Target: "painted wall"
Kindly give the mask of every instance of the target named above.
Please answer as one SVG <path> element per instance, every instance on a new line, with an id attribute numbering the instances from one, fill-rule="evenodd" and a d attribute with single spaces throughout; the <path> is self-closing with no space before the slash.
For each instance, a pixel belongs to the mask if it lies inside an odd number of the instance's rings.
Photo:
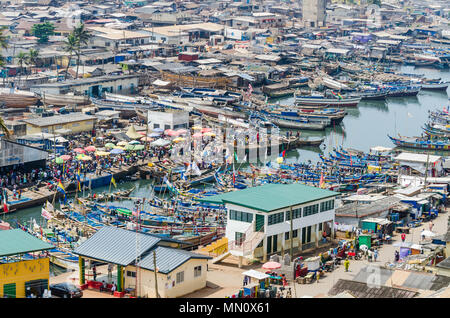
<path id="1" fill-rule="evenodd" d="M 16 284 L 16 298 L 25 298 L 25 283 L 29 281 L 41 279 L 49 279 L 49 258 L 41 258 L 39 259 L 2 264 L 0 266 L 0 297 L 3 297 L 3 293 L 4 285 L 14 283 Z"/>
<path id="2" fill-rule="evenodd" d="M 206 285 L 207 273 L 207 260 L 203 259 L 191 259 L 172 272 L 167 275 L 159 273 L 157 275 L 158 292 L 161 298 L 173 298 L 180 297 L 205 287 Z M 140 290 L 140 294 L 142 297 L 155 298 L 155 289 L 154 272 L 149 270 L 140 269 L 138 274 L 141 278 L 139 280 L 141 285 Z M 128 266 L 125 270 L 125 288 L 134 288 L 136 284 L 136 278 L 127 276 L 127 271 L 135 271 L 135 266 Z M 176 284 L 176 279 L 177 273 L 181 272 L 184 271 L 184 280 L 181 284 Z M 197 277 L 194 277 L 194 267 L 201 266 L 201 275 Z"/>
<path id="3" fill-rule="evenodd" d="M 47 133 L 52 133 L 54 128 L 54 130 L 63 129 L 69 129 L 73 131 L 71 132 L 75 134 L 75 133 L 92 131 L 94 125 L 94 121 L 92 120 L 85 120 L 87 121 L 82 121 L 69 123 L 60 125 L 50 126 L 44 127 L 34 126 L 27 123 L 27 134 L 32 134 L 44 132 Z"/>
<path id="4" fill-rule="evenodd" d="M 4 166 L 41 160 L 46 160 L 48 157 L 48 153 L 40 150 L 27 147 L 1 140 L 0 143 L 0 167 Z"/>

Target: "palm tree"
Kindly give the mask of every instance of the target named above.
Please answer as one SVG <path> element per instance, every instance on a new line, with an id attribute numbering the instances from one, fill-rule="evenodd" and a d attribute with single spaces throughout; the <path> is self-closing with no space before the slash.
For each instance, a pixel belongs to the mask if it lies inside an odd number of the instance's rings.
<path id="1" fill-rule="evenodd" d="M 91 36 L 90 32 L 89 31 L 85 29 L 85 25 L 81 22 L 78 26 L 73 29 L 72 33 L 75 36 L 77 43 L 76 51 L 75 52 L 77 56 L 77 61 L 76 78 L 78 78 L 79 67 L 81 55 L 81 47 L 88 44 L 88 41 Z"/>
<path id="2" fill-rule="evenodd" d="M 17 63 L 18 63 L 20 67 L 19 80 L 20 85 L 21 83 L 21 77 L 23 73 L 23 64 L 27 64 L 28 62 L 28 57 L 26 53 L 24 52 L 20 52 L 17 56 Z"/>
<path id="3" fill-rule="evenodd" d="M 66 39 L 64 50 L 70 54 L 66 69 L 65 76 L 65 80 L 67 79 L 68 71 L 73 54 L 76 51 L 77 47 L 77 40 L 75 36 L 72 31 L 72 33 L 68 35 L 67 40 Z"/>
<path id="4" fill-rule="evenodd" d="M 37 62 L 39 58 L 39 51 L 34 49 L 30 49 L 27 56 L 28 58 L 28 62 L 32 65 L 36 66 Z"/>
<path id="5" fill-rule="evenodd" d="M 4 133 L 9 140 L 10 137 L 10 133 L 2 117 L 0 117 L 0 131 Z"/>

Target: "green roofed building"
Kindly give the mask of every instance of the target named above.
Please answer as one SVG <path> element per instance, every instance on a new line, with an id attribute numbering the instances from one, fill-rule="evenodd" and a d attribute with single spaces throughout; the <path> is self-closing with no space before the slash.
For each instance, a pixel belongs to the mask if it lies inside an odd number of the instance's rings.
<path id="1" fill-rule="evenodd" d="M 334 236 L 335 199 L 340 193 L 301 184 L 295 183 L 293 184 L 270 184 L 222 194 L 200 199 L 200 201 L 226 205 L 227 211 L 227 219 L 226 236 L 231 243 L 228 254 L 248 258 L 261 258 L 266 261 L 268 255 L 292 252 L 295 253 L 319 247 L 323 238 L 323 232 L 327 237 Z"/>
<path id="2" fill-rule="evenodd" d="M 45 289 L 48 289 L 49 271 L 49 259 L 46 254 L 41 252 L 54 248 L 53 246 L 19 229 L 11 230 L 0 230 L 0 297 L 13 298 L 24 298 L 33 294 L 38 297 L 42 296 Z"/>

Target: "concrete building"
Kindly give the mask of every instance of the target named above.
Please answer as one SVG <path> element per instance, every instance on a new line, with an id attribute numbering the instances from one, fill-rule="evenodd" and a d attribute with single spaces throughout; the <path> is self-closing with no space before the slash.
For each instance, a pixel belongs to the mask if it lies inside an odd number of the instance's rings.
<path id="1" fill-rule="evenodd" d="M 335 198 L 339 193 L 300 184 L 285 185 L 281 184 L 269 184 L 210 197 L 201 200 L 218 204 L 225 204 L 227 211 L 227 219 L 226 234 L 230 247 L 229 254 L 239 256 L 241 262 L 243 257 L 250 258 L 262 258 L 265 262 L 269 255 L 289 251 L 292 245 L 294 253 L 318 247 L 324 230 L 328 235 L 333 235 L 335 214 Z M 291 222 L 291 213 L 293 222 Z"/>
<path id="2" fill-rule="evenodd" d="M 4 139 L 0 139 L 0 168 L 7 171 L 9 169 L 14 165 L 24 165 L 26 169 L 39 168 L 44 168 L 46 164 L 46 160 L 48 159 L 48 152 L 42 150 L 35 147 L 30 146 L 21 144 L 10 140 Z"/>
<path id="3" fill-rule="evenodd" d="M 45 289 L 49 290 L 49 257 L 38 257 L 39 252 L 52 249 L 52 245 L 42 241 L 19 229 L 0 231 L 0 298 L 26 298 L 32 293 L 36 296 L 41 297 Z M 22 258 L 24 254 L 32 254 L 37 256 L 31 259 Z"/>
<path id="4" fill-rule="evenodd" d="M 149 128 L 153 129 L 157 128 L 161 128 L 165 130 L 168 129 L 174 129 L 174 130 L 182 128 L 189 128 L 189 113 L 185 111 L 173 110 L 167 110 L 165 111 L 148 111 Z"/>
<path id="5" fill-rule="evenodd" d="M 66 134 L 75 134 L 83 132 L 89 132 L 93 130 L 96 117 L 80 113 L 71 113 L 64 115 L 57 115 L 49 117 L 36 118 L 32 119 L 26 119 L 22 120 L 27 124 L 27 134 L 48 133 L 52 133 L 57 132 L 63 130 L 67 132 Z"/>
<path id="6" fill-rule="evenodd" d="M 93 97 L 100 97 L 105 92 L 124 94 L 134 94 L 138 86 L 139 77 L 135 75 L 110 75 L 108 76 L 103 76 L 64 81 L 55 83 L 51 83 L 36 85 L 31 87 L 30 91 L 37 93 L 41 95 L 44 93 L 49 94 L 65 94 L 72 92 Z"/>
<path id="7" fill-rule="evenodd" d="M 326 8 L 327 0 L 303 0 L 302 15 L 303 13 L 303 23 L 305 27 L 309 28 L 313 28 L 322 27 L 326 25 Z"/>
<path id="8" fill-rule="evenodd" d="M 83 289 L 89 286 L 95 286 L 99 281 L 87 281 L 85 277 L 85 260 L 98 261 L 115 265 L 117 269 L 115 279 L 117 287 L 116 297 L 124 297 L 125 289 L 132 290 L 137 297 L 156 297 L 155 280 L 155 263 L 157 270 L 156 276 L 159 296 L 163 298 L 178 297 L 185 295 L 205 287 L 207 276 L 207 262 L 211 257 L 190 252 L 179 248 L 188 243 L 150 234 L 138 233 L 128 230 L 113 227 L 105 226 L 75 249 L 74 253 L 79 255 L 80 271 L 80 285 Z M 136 250 L 137 240 L 140 248 Z"/>
<path id="9" fill-rule="evenodd" d="M 125 30 L 118 30 L 105 27 L 88 27 L 88 30 L 92 32 L 92 36 L 89 41 L 89 47 L 99 47 L 111 49 L 117 49 L 121 46 L 144 45 L 149 43 L 150 39 L 148 35 L 144 33 L 140 32 Z"/>

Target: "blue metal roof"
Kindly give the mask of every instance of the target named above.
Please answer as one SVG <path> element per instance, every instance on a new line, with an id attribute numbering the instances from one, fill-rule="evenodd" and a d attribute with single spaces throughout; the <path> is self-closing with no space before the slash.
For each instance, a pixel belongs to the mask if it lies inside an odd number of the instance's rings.
<path id="1" fill-rule="evenodd" d="M 204 260 L 212 259 L 211 257 L 204 255 L 197 254 L 184 250 L 158 246 L 147 254 L 138 264 L 139 267 L 149 270 L 154 271 L 154 259 L 153 252 L 156 251 L 156 267 L 158 268 L 158 272 L 165 274 L 167 274 L 171 272 L 186 262 L 191 259 L 206 259 Z"/>
<path id="2" fill-rule="evenodd" d="M 139 240 L 139 255 L 141 255 L 155 246 L 161 239 L 156 237 L 132 231 L 108 226 L 104 226 L 87 240 L 74 250 L 74 253 L 78 255 L 94 259 L 124 266 L 132 264 L 135 260 L 137 255 L 136 248 L 136 241 Z"/>

